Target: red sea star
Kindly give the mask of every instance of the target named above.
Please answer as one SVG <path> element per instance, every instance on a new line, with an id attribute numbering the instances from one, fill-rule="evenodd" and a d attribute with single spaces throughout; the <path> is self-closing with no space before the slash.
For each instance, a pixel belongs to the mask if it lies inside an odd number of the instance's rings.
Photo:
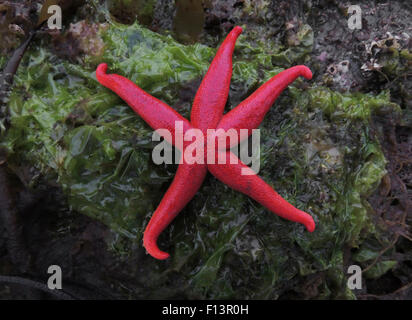
<path id="1" fill-rule="evenodd" d="M 310 215 L 292 206 L 278 194 L 256 174 L 248 175 L 243 175 L 242 170 L 251 170 L 236 157 L 229 149 L 232 145 L 226 143 L 224 148 L 216 149 L 216 159 L 219 155 L 226 159 L 226 164 L 217 163 L 213 164 L 203 163 L 188 163 L 183 155 L 188 143 L 178 144 L 176 139 L 177 135 L 174 131 L 176 121 L 182 121 L 182 134 L 197 127 L 206 136 L 208 129 L 235 129 L 239 136 L 239 142 L 251 134 L 251 130 L 258 127 L 269 109 L 282 91 L 300 75 L 310 80 L 313 74 L 307 67 L 302 65 L 293 67 L 278 74 L 264 84 L 250 96 L 229 112 L 223 115 L 224 108 L 227 100 L 232 72 L 232 56 L 236 40 L 242 31 L 242 27 L 235 27 L 222 43 L 201 84 L 194 99 L 190 122 L 181 116 L 173 109 L 164 103 L 145 92 L 128 79 L 116 74 L 106 74 L 107 64 L 100 64 L 96 71 L 97 80 L 103 85 L 116 93 L 154 129 L 167 129 L 171 134 L 171 138 L 163 137 L 182 151 L 182 158 L 173 181 L 153 215 L 144 233 L 143 244 L 149 254 L 158 259 L 168 259 L 169 254 L 160 250 L 157 245 L 157 239 L 160 234 L 195 195 L 209 170 L 218 179 L 232 188 L 249 196 L 279 216 L 305 225 L 308 231 L 313 232 L 315 228 L 314 220 Z M 203 148 L 208 150 L 209 142 L 205 142 Z M 246 134 L 239 129 L 247 129 Z"/>

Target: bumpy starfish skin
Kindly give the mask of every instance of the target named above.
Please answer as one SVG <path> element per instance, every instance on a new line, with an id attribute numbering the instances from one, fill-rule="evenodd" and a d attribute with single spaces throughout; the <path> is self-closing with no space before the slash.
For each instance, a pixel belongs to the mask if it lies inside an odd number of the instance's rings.
<path id="1" fill-rule="evenodd" d="M 243 141 L 244 139 L 251 134 L 251 130 L 257 128 L 263 120 L 265 115 L 283 90 L 299 76 L 303 76 L 307 79 L 312 79 L 312 73 L 307 67 L 299 65 L 300 66 L 295 66 L 281 72 L 265 83 L 236 107 L 223 116 L 216 129 L 222 129 L 226 131 L 230 129 L 235 129 L 238 133 L 239 137 L 239 142 Z M 246 136 L 239 131 L 241 129 L 248 129 L 248 134 Z M 233 145 L 227 145 L 227 149 L 233 147 Z"/>
<path id="2" fill-rule="evenodd" d="M 167 129 L 172 135 L 173 141 L 167 141 L 175 146 L 175 139 L 174 135 L 175 131 L 175 121 L 182 121 L 183 125 L 183 131 L 185 132 L 189 129 L 193 128 L 189 121 L 183 117 L 175 110 L 163 102 L 152 96 L 144 91 L 131 81 L 124 77 L 116 74 L 106 74 L 107 68 L 107 64 L 103 63 L 98 66 L 96 73 L 96 78 L 101 84 L 115 92 L 120 97 L 155 130 L 160 129 Z"/>
<path id="3" fill-rule="evenodd" d="M 258 176 L 254 174 L 242 175 L 242 169 L 249 171 L 253 170 L 243 164 L 231 151 L 219 151 L 225 153 L 226 160 L 225 164 L 218 164 L 217 159 L 218 155 L 217 154 L 215 164 L 209 164 L 208 167 L 209 171 L 219 180 L 232 188 L 249 196 L 274 213 L 286 219 L 301 223 L 306 227 L 309 232 L 313 232 L 315 228 L 315 224 L 311 216 L 293 206 L 284 199 Z"/>
<path id="4" fill-rule="evenodd" d="M 203 79 L 195 96 L 191 112 L 191 122 L 193 126 L 200 129 L 206 136 L 206 130 L 210 128 L 215 128 L 221 119 L 226 103 L 229 92 L 232 70 L 232 56 L 234 49 L 236 40 L 243 30 L 239 27 L 235 27 L 229 34 L 221 45 L 206 74 Z"/>
<path id="5" fill-rule="evenodd" d="M 232 57 L 236 40 L 242 31 L 242 27 L 235 27 L 228 35 L 219 48 L 195 96 L 192 109 L 190 122 L 181 116 L 173 109 L 166 104 L 148 94 L 128 79 L 116 74 L 106 74 L 107 65 L 103 63 L 98 66 L 96 73 L 97 80 L 103 85 L 116 93 L 154 129 L 167 129 L 172 135 L 171 141 L 165 134 L 166 139 L 181 151 L 181 161 L 173 181 L 154 213 L 144 233 L 143 244 L 149 254 L 155 258 L 162 260 L 168 258 L 169 254 L 160 250 L 157 245 L 157 239 L 161 233 L 194 196 L 199 189 L 209 171 L 218 179 L 232 188 L 249 196 L 274 213 L 286 219 L 301 223 L 306 227 L 309 232 L 313 232 L 315 228 L 314 220 L 310 215 L 292 206 L 259 177 L 255 174 L 232 153 L 228 149 L 234 145 L 227 141 L 221 149 L 215 148 L 216 164 L 207 164 L 207 154 L 211 145 L 209 139 L 202 146 L 204 163 L 188 163 L 183 155 L 190 147 L 191 141 L 179 143 L 176 138 L 178 134 L 184 134 L 195 128 L 200 130 L 207 137 L 207 129 L 237 130 L 239 142 L 251 134 L 251 130 L 257 128 L 276 99 L 285 88 L 299 76 L 311 79 L 312 73 L 307 67 L 302 65 L 293 67 L 282 72 L 275 76 L 260 87 L 250 96 L 229 112 L 223 115 L 224 108 L 227 100 L 232 72 Z M 175 124 L 178 120 L 183 123 L 182 130 L 175 135 Z M 226 163 L 222 164 L 217 161 L 219 155 L 226 159 Z M 250 171 L 251 175 L 243 175 L 242 170 Z M 244 134 L 240 129 L 248 129 Z M 218 133 L 215 138 L 219 137 Z"/>

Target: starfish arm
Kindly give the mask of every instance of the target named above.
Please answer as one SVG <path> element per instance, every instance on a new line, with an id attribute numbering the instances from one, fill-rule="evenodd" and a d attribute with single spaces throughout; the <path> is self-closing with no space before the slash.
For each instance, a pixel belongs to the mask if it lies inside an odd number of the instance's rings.
<path id="1" fill-rule="evenodd" d="M 257 128 L 260 124 L 268 111 L 282 91 L 299 76 L 303 76 L 307 79 L 312 79 L 312 73 L 309 68 L 303 65 L 298 65 L 283 71 L 273 77 L 257 89 L 256 91 L 243 101 L 236 107 L 224 115 L 218 124 L 217 129 L 223 129 L 226 131 L 232 128 L 237 131 L 239 138 L 239 142 L 241 142 L 251 134 L 251 129 Z M 234 146 L 232 145 L 227 144 L 227 149 Z M 247 131 L 241 132 L 240 129 L 247 129 Z"/>
<path id="2" fill-rule="evenodd" d="M 194 127 L 198 128 L 205 133 L 207 129 L 216 127 L 222 116 L 229 92 L 231 76 L 232 76 L 232 57 L 236 41 L 238 37 L 242 32 L 242 27 L 236 26 L 227 36 L 219 48 L 206 74 L 203 79 L 194 99 L 191 114 L 191 122 Z"/>
<path id="3" fill-rule="evenodd" d="M 159 129 L 167 129 L 171 134 L 173 141 L 170 141 L 165 135 L 165 139 L 171 144 L 176 145 L 175 135 L 179 134 L 179 126 L 174 127 L 179 120 L 182 124 L 183 134 L 192 127 L 188 120 L 181 116 L 179 113 L 163 102 L 147 93 L 127 78 L 116 74 L 107 74 L 107 64 L 103 63 L 96 68 L 96 79 L 104 86 L 115 92 L 117 94 L 151 127 L 156 130 Z M 182 148 L 178 146 L 180 150 Z"/>
<path id="4" fill-rule="evenodd" d="M 157 241 L 158 237 L 161 233 L 171 222 L 194 196 L 202 184 L 207 172 L 207 166 L 204 164 L 188 164 L 184 162 L 179 166 L 174 179 L 148 224 L 144 233 L 143 240 L 143 244 L 149 254 L 155 258 L 161 260 L 167 259 L 169 254 L 160 250 L 157 245 Z"/>
<path id="5" fill-rule="evenodd" d="M 284 199 L 274 190 L 258 176 L 247 166 L 230 151 L 218 151 L 225 154 L 225 164 L 219 164 L 217 161 L 217 156 L 218 152 L 216 152 L 216 160 L 215 164 L 208 164 L 208 169 L 215 177 L 235 190 L 242 192 L 258 202 L 274 213 L 286 219 L 301 223 L 306 227 L 309 232 L 313 232 L 315 228 L 315 224 L 313 218 L 307 213 L 296 208 Z M 248 176 L 244 174 L 248 172 Z"/>

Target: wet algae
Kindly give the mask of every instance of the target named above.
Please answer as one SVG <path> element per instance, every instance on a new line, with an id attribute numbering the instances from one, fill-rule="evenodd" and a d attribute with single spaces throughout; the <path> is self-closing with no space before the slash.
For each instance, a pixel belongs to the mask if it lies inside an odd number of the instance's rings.
<path id="1" fill-rule="evenodd" d="M 325 279 L 314 298 L 336 297 L 353 299 L 353 293 L 347 289 L 343 258 L 345 248 L 358 248 L 369 236 L 380 234 L 372 220 L 373 212 L 365 199 L 378 185 L 385 172 L 385 159 L 377 138 L 369 129 L 371 116 L 376 113 L 397 113 L 400 107 L 390 101 L 389 92 L 383 91 L 378 95 L 355 93 L 339 93 L 307 81 L 297 80 L 278 100 L 261 125 L 261 176 L 291 203 L 314 216 L 318 229 L 311 235 L 302 226 L 284 220 L 270 213 L 258 204 L 209 176 L 196 196 L 160 238 L 159 245 L 171 253 L 171 261 L 163 263 L 145 255 L 138 264 L 149 266 L 144 285 L 156 292 L 173 279 L 178 279 L 185 296 L 193 298 L 275 298 L 297 279 L 321 274 Z M 23 163 L 30 164 L 33 173 L 32 186 L 37 183 L 36 176 L 40 174 L 57 183 L 63 188 L 72 209 L 103 222 L 118 236 L 111 239 L 107 245 L 118 253 L 127 254 L 131 243 L 134 250 L 144 250 L 141 246 L 142 232 L 174 175 L 176 165 L 158 166 L 151 161 L 152 130 L 119 98 L 96 81 L 94 71 L 99 62 L 108 62 L 110 72 L 122 74 L 156 97 L 166 102 L 188 119 L 192 97 L 182 100 L 182 89 L 199 83 L 217 49 L 198 44 L 181 45 L 170 36 L 157 34 L 137 24 L 125 25 L 113 23 L 99 32 L 105 46 L 103 56 L 86 56 L 83 65 L 69 63 L 45 49 L 34 48 L 26 55 L 17 75 L 9 103 L 11 126 L 0 143 L 8 152 L 9 164 L 17 168 Z M 265 81 L 286 67 L 305 62 L 312 49 L 313 33 L 308 25 L 302 25 L 299 34 L 299 45 L 292 48 L 273 47 L 268 50 L 267 45 L 252 43 L 247 35 L 241 36 L 236 47 L 231 88 L 227 110 L 232 108 Z"/>

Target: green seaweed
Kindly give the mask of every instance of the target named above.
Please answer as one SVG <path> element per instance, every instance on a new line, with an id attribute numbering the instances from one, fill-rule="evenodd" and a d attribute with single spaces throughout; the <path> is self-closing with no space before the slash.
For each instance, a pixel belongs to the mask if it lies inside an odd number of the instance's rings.
<path id="1" fill-rule="evenodd" d="M 396 266 L 398 262 L 395 260 L 390 260 L 386 261 L 381 261 L 377 263 L 371 268 L 365 272 L 365 276 L 368 278 L 373 279 L 377 279 Z"/>
<path id="2" fill-rule="evenodd" d="M 391 102 L 387 91 L 375 96 L 358 93 L 341 94 L 322 87 L 299 88 L 303 81 L 299 80 L 284 93 L 269 112 L 261 127 L 261 176 L 291 203 L 314 216 L 317 226 L 315 233 L 308 233 L 303 226 L 279 218 L 245 196 L 231 189 L 209 176 L 197 195 L 159 239 L 160 246 L 172 254 L 170 262 L 157 261 L 148 256 L 142 257 L 138 267 L 145 268 L 145 284 L 147 288 L 169 287 L 171 297 L 175 291 L 169 281 L 177 277 L 181 281 L 186 297 L 268 299 L 277 297 L 290 281 L 323 272 L 328 280 L 319 288 L 318 298 L 336 297 L 353 298 L 353 293 L 347 288 L 343 266 L 344 246 L 359 247 L 367 236 L 377 232 L 370 218 L 371 213 L 366 198 L 377 186 L 385 172 L 385 159 L 377 139 L 369 131 L 370 116 L 376 112 L 398 112 L 398 107 Z M 8 150 L 8 161 L 15 166 L 27 164 L 62 187 L 72 208 L 108 225 L 116 233 L 108 247 L 122 254 L 128 254 L 128 250 L 143 250 L 141 244 L 142 233 L 153 212 L 174 176 L 176 165 L 157 166 L 151 161 L 152 131 L 120 98 L 96 82 L 94 74 L 96 58 L 86 57 L 83 67 L 61 60 L 47 50 L 34 48 L 26 55 L 16 78 L 16 84 L 10 98 L 11 127 L 0 144 Z M 119 73 L 135 82 L 145 90 L 175 108 L 185 117 L 189 117 L 190 102 L 179 99 L 182 88 L 199 80 L 205 72 L 216 50 L 199 44 L 186 46 L 178 43 L 169 36 L 162 36 L 135 24 L 128 26 L 112 24 L 101 35 L 106 49 L 100 60 L 108 63 L 110 73 Z M 302 59 L 310 52 L 313 39 L 310 29 L 302 29 L 302 47 L 273 49 L 249 44 L 247 34 L 241 37 L 236 48 L 229 110 L 272 75 Z M 384 271 L 394 266 L 387 263 L 379 268 Z M 279 62 L 280 54 L 289 58 Z"/>

